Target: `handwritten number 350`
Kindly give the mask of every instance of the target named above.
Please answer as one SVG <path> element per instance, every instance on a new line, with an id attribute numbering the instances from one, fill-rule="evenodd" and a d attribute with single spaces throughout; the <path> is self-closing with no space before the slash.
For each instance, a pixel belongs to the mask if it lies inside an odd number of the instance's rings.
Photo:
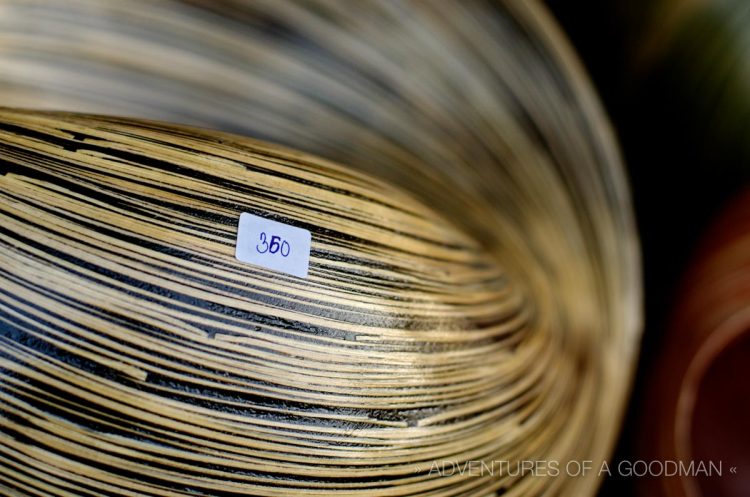
<path id="1" fill-rule="evenodd" d="M 255 246 L 258 253 L 267 253 L 273 254 L 280 253 L 283 257 L 287 257 L 290 252 L 290 246 L 287 241 L 283 240 L 278 236 L 274 235 L 271 236 L 270 243 L 267 239 L 267 236 L 265 232 L 260 232 L 260 243 Z"/>

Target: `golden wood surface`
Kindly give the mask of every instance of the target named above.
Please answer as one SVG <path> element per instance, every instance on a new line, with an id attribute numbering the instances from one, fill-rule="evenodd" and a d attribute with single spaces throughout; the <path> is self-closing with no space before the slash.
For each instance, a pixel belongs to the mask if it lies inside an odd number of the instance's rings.
<path id="1" fill-rule="evenodd" d="M 22 423 L 16 411 L 2 418 L 3 455 L 25 459 L 0 474 L 0 486 L 56 485 L 48 494 L 81 493 L 94 481 L 107 482 L 107 494 L 167 495 L 218 494 L 492 495 L 593 495 L 599 482 L 594 473 L 577 478 L 462 474 L 440 475 L 430 471 L 433 462 L 556 460 L 601 460 L 610 454 L 630 381 L 639 333 L 639 265 L 626 184 L 609 127 L 577 62 L 546 13 L 535 2 L 154 2 L 1 0 L 0 5 L 0 94 L 4 105 L 104 113 L 212 127 L 258 137 L 336 161 L 342 166 L 227 135 L 123 120 L 2 111 L 2 183 L 23 189 L 1 205 L 16 209 L 11 247 L 20 237 L 56 247 L 55 259 L 82 265 L 84 289 L 71 279 L 45 284 L 51 269 L 39 270 L 43 253 L 4 249 L 2 269 L 13 278 L 39 278 L 27 323 L 63 327 L 55 339 L 92 362 L 57 364 L 81 385 L 97 385 L 96 400 L 70 400 L 65 408 L 89 416 L 76 422 L 53 410 L 70 392 L 44 401 L 45 381 L 15 372 L 2 375 L 6 398 L 24 395 L 30 411 Z M 232 257 L 237 214 L 247 207 L 313 231 L 313 255 L 309 281 L 238 264 Z M 55 298 L 86 299 L 86 305 L 54 325 L 40 318 L 62 305 Z M 13 354 L 10 363 L 32 369 L 53 360 Z M 18 434 L 18 424 L 46 433 L 44 443 L 34 445 Z M 105 273 L 90 272 L 90 258 L 72 259 L 80 243 Z M 59 215 L 61 208 L 68 216 L 33 227 L 27 217 Z M 104 411 L 103 402 L 131 403 L 135 412 Z M 107 348 L 99 342 L 101 333 L 124 333 Z M 34 348 L 9 332 L 3 335 L 9 344 Z M 114 286 L 85 286 L 106 277 L 117 281 Z M 148 326 L 127 321 L 151 315 Z M 130 359 L 116 351 L 127 343 Z M 85 339 L 68 328 L 87 329 Z M 62 285 L 63 295 L 45 294 Z"/>

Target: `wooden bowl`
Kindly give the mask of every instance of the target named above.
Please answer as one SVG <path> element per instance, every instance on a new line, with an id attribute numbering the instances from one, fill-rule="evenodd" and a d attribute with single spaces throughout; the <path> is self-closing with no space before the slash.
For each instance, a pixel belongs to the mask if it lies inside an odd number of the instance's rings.
<path id="1" fill-rule="evenodd" d="M 14 468 L 0 472 L 0 484 L 27 492 L 82 495 L 103 484 L 111 494 L 370 495 L 594 495 L 600 480 L 595 472 L 570 477 L 564 470 L 568 461 L 599 463 L 612 452 L 632 374 L 640 330 L 640 271 L 627 185 L 610 127 L 572 51 L 542 7 L 535 2 L 262 2 L 230 1 L 0 0 L 0 94 L 4 105 L 154 119 L 221 129 L 293 147 L 296 153 L 233 136 L 126 119 L 3 111 L 0 157 L 8 171 L 1 181 L 22 190 L 4 198 L 3 209 L 17 209 L 7 244 L 16 248 L 20 235 L 36 249 L 4 249 L 3 257 L 26 257 L 25 262 L 0 265 L 7 279 L 29 278 L 27 326 L 62 327 L 54 347 L 9 333 L 3 339 L 22 350 L 3 360 L 27 369 L 2 374 L 4 399 L 21 398 L 0 422 L 2 458 Z M 238 217 L 243 211 L 311 232 L 312 253 L 307 279 L 250 266 L 234 259 Z M 555 461 L 560 474 L 533 474 L 526 463 Z M 86 302 L 63 312 L 57 300 Z M 63 380 L 46 369 L 52 364 L 67 371 Z M 82 397 L 62 388 L 76 381 Z M 48 216 L 30 224 L 27 216 Z"/>

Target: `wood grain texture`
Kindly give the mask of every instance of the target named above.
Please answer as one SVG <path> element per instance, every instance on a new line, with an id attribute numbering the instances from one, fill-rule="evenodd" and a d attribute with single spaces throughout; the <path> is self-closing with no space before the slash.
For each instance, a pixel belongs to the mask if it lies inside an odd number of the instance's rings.
<path id="1" fill-rule="evenodd" d="M 99 486 L 120 494 L 179 495 L 196 491 L 281 494 L 299 486 L 323 494 L 335 489 L 370 495 L 393 493 L 378 486 L 403 485 L 402 491 L 425 491 L 447 483 L 416 469 L 419 461 L 463 453 L 490 454 L 508 443 L 501 435 L 488 443 L 488 431 L 534 439 L 550 428 L 540 420 L 524 422 L 553 385 L 542 373 L 550 357 L 518 290 L 509 285 L 501 269 L 474 243 L 435 213 L 399 191 L 330 163 L 247 140 L 156 125 L 82 116 L 34 114 L 0 111 L 0 220 L 0 295 L 2 480 L 21 490 L 82 495 Z M 234 260 L 237 219 L 245 211 L 311 230 L 313 237 L 311 268 L 307 280 L 278 273 Z M 477 481 L 455 481 L 448 487 L 475 486 Z M 559 392 L 551 397 L 558 406 L 567 400 Z"/>
<path id="2" fill-rule="evenodd" d="M 263 208 L 279 207 L 281 217 L 316 207 L 303 226 L 318 234 L 323 222 L 351 230 L 366 218 L 377 226 L 358 230 L 360 238 L 331 241 L 348 258 L 368 254 L 357 271 L 345 271 L 355 260 L 330 261 L 324 274 L 314 257 L 311 277 L 333 280 L 343 295 L 304 282 L 278 295 L 267 289 L 244 297 L 265 308 L 268 299 L 287 315 L 301 309 L 318 324 L 333 319 L 350 334 L 323 336 L 341 346 L 331 350 L 327 340 L 303 354 L 292 346 L 310 331 L 280 332 L 294 362 L 282 363 L 258 356 L 254 367 L 272 376 L 259 389 L 290 394 L 287 376 L 310 361 L 318 379 L 306 379 L 327 394 L 294 392 L 304 405 L 283 404 L 275 414 L 247 414 L 256 401 L 228 389 L 234 411 L 216 404 L 215 393 L 201 384 L 190 391 L 220 413 L 233 412 L 232 427 L 264 419 L 283 419 L 296 408 L 316 433 L 295 431 L 295 448 L 278 449 L 279 430 L 254 434 L 251 471 L 246 439 L 222 438 L 227 427 L 211 425 L 210 443 L 240 444 L 222 457 L 233 460 L 191 472 L 205 450 L 178 468 L 171 456 L 158 451 L 150 461 L 155 466 L 166 464 L 184 487 L 170 486 L 172 492 L 259 495 L 344 492 L 377 495 L 592 495 L 598 486 L 597 476 L 547 478 L 428 474 L 432 462 L 555 460 L 601 460 L 609 454 L 619 425 L 639 337 L 639 265 L 627 187 L 609 127 L 574 56 L 540 5 L 524 0 L 448 2 L 310 1 L 88 1 L 0 0 L 0 94 L 5 105 L 91 112 L 156 119 L 222 129 L 284 144 L 343 164 L 330 179 L 341 189 L 324 194 L 325 203 L 304 203 L 324 192 L 313 189 L 302 203 L 294 178 L 303 173 L 296 165 L 288 181 L 273 180 L 266 188 Z M 127 186 L 160 217 L 157 225 L 188 230 L 173 241 L 181 247 L 172 257 L 192 261 L 193 230 L 219 229 L 216 242 L 229 257 L 238 202 L 231 208 L 221 199 L 247 195 L 240 177 L 190 198 L 190 208 L 172 213 L 170 199 L 201 178 L 197 171 L 215 166 L 212 154 L 242 154 L 247 142 L 223 135 L 224 144 L 196 145 L 205 132 L 173 130 L 143 153 L 146 178 L 132 182 L 128 155 L 115 178 L 98 167 L 84 174 L 99 190 Z M 153 154 L 173 163 L 175 134 L 190 143 L 197 178 L 180 180 L 177 193 L 155 187 L 164 173 L 146 160 Z M 335 192 L 348 200 L 358 170 L 378 179 L 386 208 L 372 200 L 370 181 L 355 191 L 365 196 L 356 211 L 326 211 Z M 61 479 L 93 471 L 131 483 L 150 473 L 89 466 L 90 459 L 58 472 Z M 238 281 L 212 269 L 209 281 L 230 307 Z M 80 147 L 83 140 L 60 130 L 69 139 L 50 154 L 97 155 Z M 79 118 L 81 127 L 128 127 L 121 118 Z M 399 210 L 402 205 L 429 205 L 418 223 Z M 201 307 L 206 296 L 186 280 L 185 298 Z M 37 456 L 44 464 L 74 464 L 72 449 L 61 459 Z M 213 321 L 203 314 L 188 321 L 201 331 Z M 274 289 L 295 279 L 268 273 Z M 422 233 L 417 241 L 403 235 L 402 224 Z M 156 374 L 133 363 L 145 383 Z M 140 125 L 131 134 L 153 133 L 154 125 Z M 335 427 L 326 406 L 345 417 Z M 138 220 L 129 212 L 121 214 L 126 227 Z M 164 438 L 175 428 L 169 422 L 160 425 Z M 122 438 L 132 444 L 141 436 L 131 433 Z M 387 219 L 393 235 L 378 229 Z M 173 302 L 170 294 L 149 306 Z M 187 453 L 195 440 L 180 439 Z M 293 153 L 288 162 L 311 161 Z M 189 229 L 198 212 L 207 217 Z M 379 326 L 377 337 L 361 332 Z M 216 330 L 210 344 L 226 337 Z M 350 395 L 355 385 L 368 395 Z M 342 348 L 348 352 L 345 361 L 336 359 Z M 392 192 L 407 190 L 411 201 Z M 28 486 L 43 476 L 27 476 Z M 152 243 L 161 238 L 151 226 Z"/>

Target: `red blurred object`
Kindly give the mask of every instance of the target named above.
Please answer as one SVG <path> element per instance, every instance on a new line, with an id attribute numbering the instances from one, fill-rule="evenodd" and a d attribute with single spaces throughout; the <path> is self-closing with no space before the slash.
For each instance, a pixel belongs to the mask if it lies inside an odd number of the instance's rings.
<path id="1" fill-rule="evenodd" d="M 681 461 L 687 468 L 693 462 L 691 474 L 642 478 L 640 482 L 640 494 L 649 497 L 750 497 L 750 189 L 743 192 L 722 214 L 709 231 L 686 276 L 650 384 L 649 400 L 642 418 L 640 436 L 644 460 Z M 709 476 L 700 471 L 700 463 L 721 469 Z"/>

